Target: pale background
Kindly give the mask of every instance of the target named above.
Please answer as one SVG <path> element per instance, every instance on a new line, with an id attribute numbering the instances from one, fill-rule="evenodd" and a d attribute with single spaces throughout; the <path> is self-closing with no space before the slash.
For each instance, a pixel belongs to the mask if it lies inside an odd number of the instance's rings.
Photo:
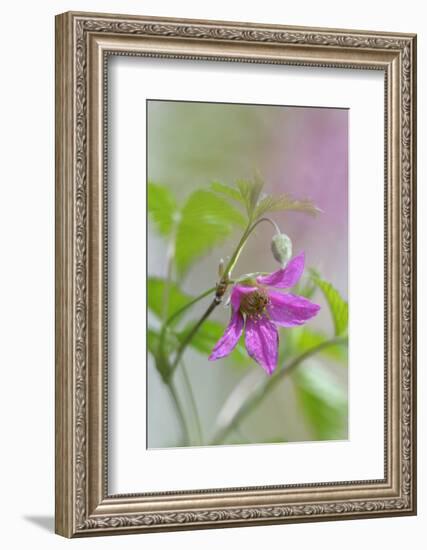
<path id="1" fill-rule="evenodd" d="M 352 125 L 348 109 L 281 106 L 264 106 L 251 104 L 163 101 L 154 101 L 148 103 L 148 179 L 168 186 L 182 204 L 186 196 L 197 188 L 206 188 L 216 179 L 230 184 L 238 178 L 250 178 L 255 166 L 266 180 L 266 191 L 275 194 L 286 192 L 297 198 L 310 198 L 324 212 L 318 216 L 288 212 L 275 213 L 271 217 L 293 241 L 293 256 L 305 250 L 306 266 L 318 269 L 323 278 L 331 282 L 348 302 L 348 130 Z M 292 381 L 288 378 L 262 406 L 231 437 L 232 443 L 243 442 L 260 443 L 275 441 L 306 441 L 317 440 L 304 420 L 293 391 Z M 187 350 L 187 365 L 205 433 L 211 433 L 218 413 L 228 394 L 240 379 L 259 366 L 251 362 L 240 369 L 232 356 L 213 364 L 199 354 L 190 355 Z M 180 431 L 174 423 L 168 394 L 150 355 L 148 371 L 148 447 L 173 447 L 180 443 Z M 248 244 L 235 270 L 235 276 L 261 269 L 271 272 L 277 269 L 277 263 L 272 257 L 270 247 L 272 229 L 267 223 Z M 197 294 L 207 288 L 216 274 L 219 258 L 229 255 L 240 234 L 236 230 L 222 247 L 216 247 L 191 269 L 183 284 L 190 293 Z M 148 275 L 164 277 L 166 244 L 150 223 L 148 241 Z M 320 360 L 344 396 L 347 392 L 347 363 Z M 331 314 L 318 291 L 312 300 L 321 305 L 320 314 L 309 324 L 326 334 L 332 334 Z M 341 425 L 334 439 L 342 440 L 348 437 L 347 417 L 343 412 Z M 227 326 L 230 308 L 221 307 L 212 316 Z M 265 98 L 266 74 L 271 75 L 269 70 L 257 73 L 254 79 L 262 82 L 261 98 Z M 275 81 L 280 95 L 288 100 L 286 81 Z M 377 95 L 382 102 L 383 79 L 381 74 L 374 73 L 374 80 L 379 82 Z M 373 178 L 365 178 L 361 185 L 372 189 Z M 224 81 L 218 78 L 216 86 L 206 85 L 216 93 Z M 286 341 L 289 331 L 280 331 L 280 339 Z M 225 68 L 236 74 L 236 67 L 225 63 Z M 289 79 L 302 72 L 292 68 Z M 374 117 L 364 124 L 376 122 Z M 305 89 L 311 88 L 304 79 Z M 317 105 L 322 104 L 317 94 Z M 316 70 L 314 78 L 321 76 Z M 249 88 L 249 83 L 239 86 Z M 168 97 L 175 97 L 173 90 Z"/>
<path id="2" fill-rule="evenodd" d="M 139 548 L 145 544 L 152 549 L 174 546 L 180 548 L 214 548 L 237 545 L 255 549 L 265 544 L 304 548 L 315 545 L 332 549 L 370 547 L 378 541 L 383 548 L 421 547 L 422 534 L 426 530 L 425 505 L 426 482 L 422 466 L 424 461 L 426 404 L 419 398 L 419 517 L 295 525 L 152 535 L 145 537 L 135 536 L 67 541 L 52 535 L 54 442 L 53 419 L 53 209 L 54 205 L 53 188 L 53 115 L 54 79 L 53 14 L 70 9 L 236 20 L 304 25 L 419 32 L 419 90 L 424 90 L 425 80 L 422 3 L 408 0 L 403 6 L 384 1 L 352 3 L 307 1 L 294 4 L 282 4 L 269 0 L 256 4 L 218 0 L 208 5 L 184 0 L 178 3 L 164 0 L 139 2 L 86 0 L 71 2 L 55 1 L 36 5 L 30 2 L 17 2 L 3 6 L 2 44 L 3 48 L 2 101 L 2 198 L 0 205 L 2 256 L 1 286 L 2 290 L 1 312 L 2 358 L 3 375 L 0 401 L 2 425 L 1 486 L 2 543 L 7 548 L 60 548 L 71 545 L 81 548 Z M 425 343 L 420 336 L 419 371 L 419 389 L 425 388 Z M 419 150 L 423 151 L 426 122 L 424 105 L 419 104 Z M 420 282 L 425 274 L 424 236 L 425 222 L 420 219 Z M 425 328 L 425 292 L 420 287 L 419 330 L 421 337 Z M 420 185 L 419 197 L 420 213 L 426 206 L 424 188 Z M 424 180 L 424 165 L 419 159 L 419 182 Z"/>

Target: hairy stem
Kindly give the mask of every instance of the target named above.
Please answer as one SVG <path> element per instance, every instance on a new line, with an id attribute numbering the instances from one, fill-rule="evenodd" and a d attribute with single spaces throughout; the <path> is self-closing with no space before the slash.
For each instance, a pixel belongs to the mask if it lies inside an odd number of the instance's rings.
<path id="1" fill-rule="evenodd" d="M 337 337 L 326 341 L 310 349 L 298 356 L 289 363 L 287 367 L 282 369 L 273 376 L 254 393 L 251 399 L 244 402 L 231 419 L 226 426 L 220 428 L 214 436 L 210 444 L 215 445 L 221 444 L 243 419 L 251 413 L 263 400 L 282 380 L 296 369 L 303 361 L 330 346 L 343 344 L 347 342 L 347 337 Z"/>

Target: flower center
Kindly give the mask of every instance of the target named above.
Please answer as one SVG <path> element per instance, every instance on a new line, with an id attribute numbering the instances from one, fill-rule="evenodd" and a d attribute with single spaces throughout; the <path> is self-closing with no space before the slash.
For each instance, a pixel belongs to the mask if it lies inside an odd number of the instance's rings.
<path id="1" fill-rule="evenodd" d="M 251 317 L 258 318 L 262 317 L 265 313 L 269 301 L 267 293 L 264 289 L 259 289 L 254 291 L 243 296 L 240 303 L 240 308 L 242 312 Z"/>

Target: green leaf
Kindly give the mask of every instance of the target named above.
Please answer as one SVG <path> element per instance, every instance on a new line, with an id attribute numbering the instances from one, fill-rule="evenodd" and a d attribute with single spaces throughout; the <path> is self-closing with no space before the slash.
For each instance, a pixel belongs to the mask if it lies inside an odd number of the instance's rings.
<path id="1" fill-rule="evenodd" d="M 253 181 L 243 180 L 237 180 L 236 185 L 242 198 L 242 202 L 243 202 L 246 208 L 248 216 L 252 219 L 255 217 L 254 212 L 259 200 L 262 190 L 264 186 L 264 181 L 257 175 Z"/>
<path id="2" fill-rule="evenodd" d="M 313 280 L 323 293 L 329 306 L 332 316 L 334 325 L 335 335 L 338 336 L 346 333 L 348 326 L 348 303 L 342 298 L 340 294 L 332 285 L 332 284 L 322 279 L 313 271 Z"/>
<path id="3" fill-rule="evenodd" d="M 209 355 L 217 342 L 223 335 L 225 328 L 222 323 L 212 320 L 207 320 L 202 325 L 190 342 L 190 346 L 205 355 Z M 248 357 L 242 339 L 237 345 L 230 357 L 240 361 L 246 361 Z M 178 333 L 178 340 L 183 341 L 193 327 L 194 323 L 189 323 L 179 335 Z"/>
<path id="4" fill-rule="evenodd" d="M 160 333 L 150 327 L 147 331 L 147 346 L 148 350 L 159 363 L 161 358 L 159 352 L 160 337 Z M 166 356 L 170 355 L 177 347 L 180 342 L 176 335 L 170 331 L 167 331 L 164 343 L 165 347 L 164 354 Z"/>
<path id="5" fill-rule="evenodd" d="M 178 210 L 175 199 L 169 189 L 162 185 L 151 182 L 148 182 L 148 206 L 147 204 L 148 211 L 160 234 L 164 236 L 170 235 L 173 229 Z"/>
<path id="6" fill-rule="evenodd" d="M 312 215 L 316 214 L 321 211 L 316 207 L 312 201 L 308 200 L 296 200 L 286 194 L 275 196 L 269 194 L 260 200 L 254 212 L 254 218 L 260 218 L 265 214 L 270 212 L 285 211 L 292 211 L 305 212 Z"/>
<path id="7" fill-rule="evenodd" d="M 160 334 L 152 329 L 147 329 L 147 344 L 148 350 L 152 355 L 154 359 L 156 368 L 163 380 L 166 381 L 168 376 L 170 372 L 170 365 L 167 357 L 173 348 L 171 342 L 171 335 L 169 335 L 165 342 L 165 349 L 162 354 L 159 347 L 160 341 Z"/>
<path id="8" fill-rule="evenodd" d="M 147 303 L 150 310 L 159 318 L 163 318 L 166 313 L 166 318 L 168 318 L 174 313 L 188 303 L 193 298 L 181 290 L 176 283 L 171 282 L 169 286 L 168 297 L 166 290 L 166 282 L 164 279 L 156 277 L 149 277 L 147 283 Z M 168 308 L 167 313 L 163 311 L 163 305 L 167 296 L 168 300 Z"/>
<path id="9" fill-rule="evenodd" d="M 311 366 L 305 365 L 304 368 L 297 369 L 293 375 L 293 380 L 298 401 L 307 420 L 311 428 L 314 437 L 318 440 L 324 440 L 343 439 L 347 437 L 347 427 L 348 405 L 347 396 L 345 391 L 327 371 L 318 364 L 314 364 Z"/>
<path id="10" fill-rule="evenodd" d="M 181 219 L 178 225 L 176 236 L 176 252 L 175 259 L 178 272 L 181 276 L 187 271 L 193 262 L 210 251 L 215 246 L 223 242 L 231 233 L 236 226 L 246 227 L 246 221 L 243 215 L 223 198 L 208 190 L 197 190 L 189 197 L 181 212 Z"/>
<path id="11" fill-rule="evenodd" d="M 287 194 L 283 194 L 276 196 L 270 195 L 266 195 L 261 198 L 261 194 L 264 186 L 264 182 L 261 177 L 257 175 L 253 181 L 245 180 L 238 180 L 236 183 L 237 190 L 231 187 L 218 182 L 211 183 L 211 189 L 216 192 L 234 200 L 244 204 L 248 215 L 250 219 L 255 220 L 267 213 L 288 210 L 305 212 L 314 215 L 321 211 L 309 200 L 296 200 Z"/>
<path id="12" fill-rule="evenodd" d="M 160 335 L 155 331 L 152 329 L 148 329 L 147 332 L 147 344 L 148 350 L 155 358 L 158 352 L 158 351 Z"/>
<path id="13" fill-rule="evenodd" d="M 223 184 L 219 182 L 212 182 L 210 187 L 212 191 L 220 194 L 232 199 L 237 202 L 243 203 L 243 199 L 241 194 L 238 189 L 236 189 L 228 185 Z"/>

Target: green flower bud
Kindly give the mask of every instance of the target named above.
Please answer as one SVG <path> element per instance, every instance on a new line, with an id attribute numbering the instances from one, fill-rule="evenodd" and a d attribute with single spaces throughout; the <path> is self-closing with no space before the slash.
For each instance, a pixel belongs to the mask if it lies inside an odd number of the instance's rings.
<path id="1" fill-rule="evenodd" d="M 283 268 L 290 259 L 292 255 L 292 243 L 290 238 L 285 234 L 281 233 L 275 235 L 272 239 L 271 245 L 271 249 L 274 257 L 279 264 L 280 263 Z"/>

